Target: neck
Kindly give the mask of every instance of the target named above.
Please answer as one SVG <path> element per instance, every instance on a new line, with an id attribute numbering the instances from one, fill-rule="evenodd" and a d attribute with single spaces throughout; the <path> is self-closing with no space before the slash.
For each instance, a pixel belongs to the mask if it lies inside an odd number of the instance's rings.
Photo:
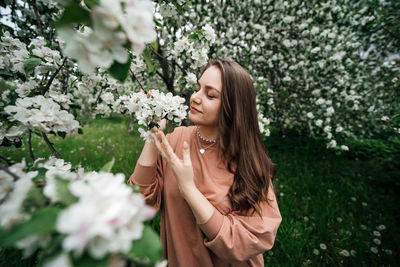
<path id="1" fill-rule="evenodd" d="M 210 127 L 202 126 L 198 126 L 200 135 L 204 138 L 210 140 L 216 140 L 218 136 L 218 128 L 216 127 Z"/>

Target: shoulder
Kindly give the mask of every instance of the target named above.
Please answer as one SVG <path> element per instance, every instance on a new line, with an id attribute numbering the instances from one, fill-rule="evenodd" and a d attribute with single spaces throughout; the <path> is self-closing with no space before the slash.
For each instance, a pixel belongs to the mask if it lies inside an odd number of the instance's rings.
<path id="1" fill-rule="evenodd" d="M 181 127 L 176 127 L 172 133 L 167 134 L 167 137 L 168 141 L 172 147 L 175 147 L 177 143 L 181 140 L 188 139 L 188 138 L 195 130 L 195 126 L 179 126 Z"/>

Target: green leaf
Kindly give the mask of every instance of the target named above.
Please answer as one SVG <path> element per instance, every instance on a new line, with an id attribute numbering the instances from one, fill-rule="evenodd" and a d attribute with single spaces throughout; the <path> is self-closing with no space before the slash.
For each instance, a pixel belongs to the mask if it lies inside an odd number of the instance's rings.
<path id="1" fill-rule="evenodd" d="M 109 258 L 107 257 L 102 258 L 104 259 L 94 259 L 88 255 L 86 254 L 84 254 L 84 255 L 78 258 L 73 258 L 73 266 L 76 267 L 106 267 L 108 266 Z"/>
<path id="2" fill-rule="evenodd" d="M 81 24 L 89 25 L 91 24 L 90 15 L 89 11 L 86 10 L 82 7 L 76 2 L 72 2 L 66 6 L 64 11 L 59 20 L 55 22 L 55 26 L 57 27 L 61 27 L 66 26 L 73 24 L 78 24 L 83 23 Z"/>
<path id="3" fill-rule="evenodd" d="M 161 28 L 164 26 L 159 22 L 159 21 L 154 18 L 153 20 L 156 25 Z"/>
<path id="4" fill-rule="evenodd" d="M 113 156 L 112 160 L 105 164 L 100 170 L 100 171 L 107 172 L 111 172 L 111 170 L 115 162 L 115 158 Z"/>
<path id="5" fill-rule="evenodd" d="M 131 64 L 131 59 L 129 58 L 127 62 L 123 64 L 119 63 L 120 62 L 114 61 L 114 62 L 108 70 L 109 73 L 116 79 L 121 82 L 124 82 L 127 77 L 128 76 Z"/>
<path id="6" fill-rule="evenodd" d="M 151 73 L 155 71 L 154 65 L 152 63 L 151 57 L 151 53 L 149 49 L 147 47 L 143 52 L 143 54 L 142 54 L 144 58 L 145 62 L 147 66 L 147 70 L 150 74 Z"/>
<path id="7" fill-rule="evenodd" d="M 0 75 L 13 76 L 13 73 L 9 72 L 8 70 L 2 69 L 0 71 Z"/>
<path id="8" fill-rule="evenodd" d="M 35 67 L 41 64 L 42 60 L 39 58 L 35 57 L 31 57 L 31 58 L 26 59 L 24 63 L 24 68 L 26 73 L 30 73 Z"/>
<path id="9" fill-rule="evenodd" d="M 24 207 L 28 210 L 33 207 L 35 208 L 39 208 L 44 206 L 46 203 L 46 198 L 36 186 L 32 186 L 28 192 L 27 195 L 26 199 L 24 201 Z"/>
<path id="10" fill-rule="evenodd" d="M 141 259 L 145 259 L 149 260 L 153 264 L 160 260 L 162 256 L 162 248 L 159 236 L 150 226 L 145 226 L 143 231 L 142 238 L 138 240 L 134 240 L 132 243 L 132 249 L 128 252 L 127 257 L 134 259 L 140 258 Z"/>
<path id="11" fill-rule="evenodd" d="M 158 49 L 158 43 L 159 42 L 155 41 L 151 43 L 151 45 L 154 49 L 156 52 Z"/>
<path id="12" fill-rule="evenodd" d="M 70 181 L 57 177 L 56 176 L 55 181 L 57 192 L 61 202 L 67 205 L 70 205 L 78 201 L 78 198 L 73 195 L 72 194 L 69 190 L 68 186 L 69 186 Z"/>
<path id="13" fill-rule="evenodd" d="M 97 0 L 84 0 L 84 3 L 90 8 L 92 8 L 98 5 L 99 3 L 99 1 Z"/>
<path id="14" fill-rule="evenodd" d="M 57 207 L 53 207 L 49 206 L 35 211 L 32 215 L 30 219 L 16 226 L 9 231 L 0 230 L 0 246 L 12 246 L 17 242 L 27 237 L 34 235 L 44 235 L 49 234 L 55 230 L 56 223 L 57 217 L 61 209 Z"/>

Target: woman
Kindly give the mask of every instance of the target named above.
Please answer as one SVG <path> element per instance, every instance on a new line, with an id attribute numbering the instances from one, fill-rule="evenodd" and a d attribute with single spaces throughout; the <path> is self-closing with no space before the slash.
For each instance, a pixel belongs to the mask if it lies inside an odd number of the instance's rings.
<path id="1" fill-rule="evenodd" d="M 272 183 L 275 174 L 273 165 L 265 152 L 258 124 L 256 107 L 254 86 L 249 75 L 239 64 L 229 61 L 211 60 L 205 68 L 190 99 L 190 107 L 189 118 L 196 126 L 179 127 L 166 136 L 159 130 L 151 133 L 154 142 L 145 144 L 129 183 L 138 185 L 146 199 L 147 203 L 161 210 L 161 238 L 163 245 L 163 253 L 170 266 L 264 266 L 262 253 L 272 248 L 281 219 Z"/>

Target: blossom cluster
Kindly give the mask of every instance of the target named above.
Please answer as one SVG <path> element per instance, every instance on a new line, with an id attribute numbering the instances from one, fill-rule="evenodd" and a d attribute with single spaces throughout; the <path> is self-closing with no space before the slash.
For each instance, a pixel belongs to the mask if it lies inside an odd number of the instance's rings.
<path id="1" fill-rule="evenodd" d="M 4 69 L 9 70 L 14 73 L 21 73 L 27 76 L 26 61 L 29 59 L 36 59 L 40 60 L 34 70 L 35 76 L 45 74 L 46 72 L 53 71 L 61 64 L 61 59 L 60 52 L 52 49 L 48 47 L 43 37 L 38 37 L 32 40 L 28 46 L 17 38 L 13 38 L 9 32 L 5 32 L 1 38 L 0 47 L 0 69 Z M 30 90 L 32 87 L 32 81 L 28 81 L 26 85 Z M 27 90 L 20 89 L 21 91 L 20 95 L 24 94 Z"/>
<path id="2" fill-rule="evenodd" d="M 28 192 L 33 185 L 32 179 L 38 175 L 38 171 L 34 171 L 26 172 L 24 170 L 26 167 L 25 161 L 20 162 L 10 166 L 9 171 L 14 174 L 21 178 L 16 181 L 9 173 L 8 173 L 0 169 L 0 203 L 2 203 L 0 206 L 0 227 L 5 229 L 9 229 L 21 221 L 22 221 L 30 217 L 29 213 L 23 210 L 23 202 L 25 199 Z"/>
<path id="3" fill-rule="evenodd" d="M 124 183 L 125 179 L 123 174 L 113 174 L 102 172 L 89 172 L 70 183 L 69 189 L 79 200 L 61 212 L 58 218 L 56 227 L 59 232 L 65 234 L 66 237 L 63 242 L 63 248 L 67 251 L 73 251 L 80 254 L 87 248 L 92 257 L 97 258 L 101 258 L 108 253 L 125 253 L 129 251 L 131 247 L 132 241 L 140 238 L 143 230 L 143 221 L 149 219 L 154 215 L 154 211 L 145 205 L 144 199 L 141 195 L 132 193 L 132 189 Z"/>
<path id="4" fill-rule="evenodd" d="M 17 98 L 15 105 L 9 105 L 4 108 L 5 112 L 10 115 L 10 121 L 17 121 L 23 126 L 32 129 L 38 129 L 43 132 L 48 132 L 52 131 L 56 133 L 59 132 L 64 132 L 68 134 L 78 131 L 79 126 L 79 122 L 75 120 L 73 115 L 64 110 L 61 109 L 59 105 L 50 98 L 46 98 L 40 95 L 33 97 Z"/>
<path id="5" fill-rule="evenodd" d="M 98 66 L 107 69 L 116 61 L 122 64 L 128 62 L 129 54 L 125 47 L 128 43 L 134 51 L 141 52 L 144 48 L 146 43 L 150 43 L 156 39 L 156 33 L 154 29 L 153 14 L 153 3 L 148 0 L 142 0 L 132 1 L 120 0 L 116 1 L 110 0 L 100 0 L 98 4 L 90 12 L 93 27 L 85 26 L 80 30 L 77 31 L 69 28 L 60 28 L 58 31 L 60 37 L 65 43 L 64 51 L 67 56 L 77 60 L 80 70 L 86 73 L 93 73 Z"/>
<path id="6" fill-rule="evenodd" d="M 71 164 L 52 157 L 45 161 L 42 157 L 35 161 L 34 165 L 46 169 L 45 178 L 45 186 L 43 190 L 44 195 L 50 199 L 50 204 L 64 203 L 62 194 L 68 191 L 71 196 L 75 197 L 74 201 L 62 209 L 57 216 L 55 230 L 63 235 L 62 245 L 64 252 L 72 252 L 78 257 L 86 250 L 94 258 L 101 258 L 108 254 L 125 254 L 131 249 L 132 241 L 142 238 L 143 222 L 155 215 L 154 209 L 146 205 L 142 195 L 133 192 L 131 187 L 126 184 L 124 175 L 105 172 L 85 172 L 82 167 L 75 171 L 71 171 Z M 4 171 L 0 171 L 0 199 L 3 203 L 0 207 L 0 228 L 11 230 L 19 223 L 29 220 L 31 213 L 35 210 L 24 208 L 24 201 L 29 197 L 28 193 L 33 187 L 37 187 L 32 179 L 38 175 L 38 171 L 23 172 L 27 168 L 24 161 L 10 167 L 9 171 L 19 178 L 15 181 L 14 177 Z M 44 247 L 50 242 L 51 236 L 29 235 L 17 243 L 17 247 L 24 249 L 27 255 L 39 247 Z M 56 179 L 67 182 L 66 186 L 61 189 L 62 183 L 56 183 Z"/>
<path id="7" fill-rule="evenodd" d="M 157 121 L 164 119 L 180 124 L 182 120 L 186 118 L 188 106 L 184 105 L 185 99 L 178 96 L 173 96 L 171 92 L 166 94 L 156 90 L 151 90 L 147 95 L 141 92 L 119 97 L 115 102 L 114 107 L 117 112 L 126 112 L 130 114 L 134 114 L 139 124 L 145 126 L 146 130 L 142 128 L 138 129 L 141 134 L 141 137 L 147 140 L 151 140 L 151 139 L 147 131 L 157 125 Z"/>

